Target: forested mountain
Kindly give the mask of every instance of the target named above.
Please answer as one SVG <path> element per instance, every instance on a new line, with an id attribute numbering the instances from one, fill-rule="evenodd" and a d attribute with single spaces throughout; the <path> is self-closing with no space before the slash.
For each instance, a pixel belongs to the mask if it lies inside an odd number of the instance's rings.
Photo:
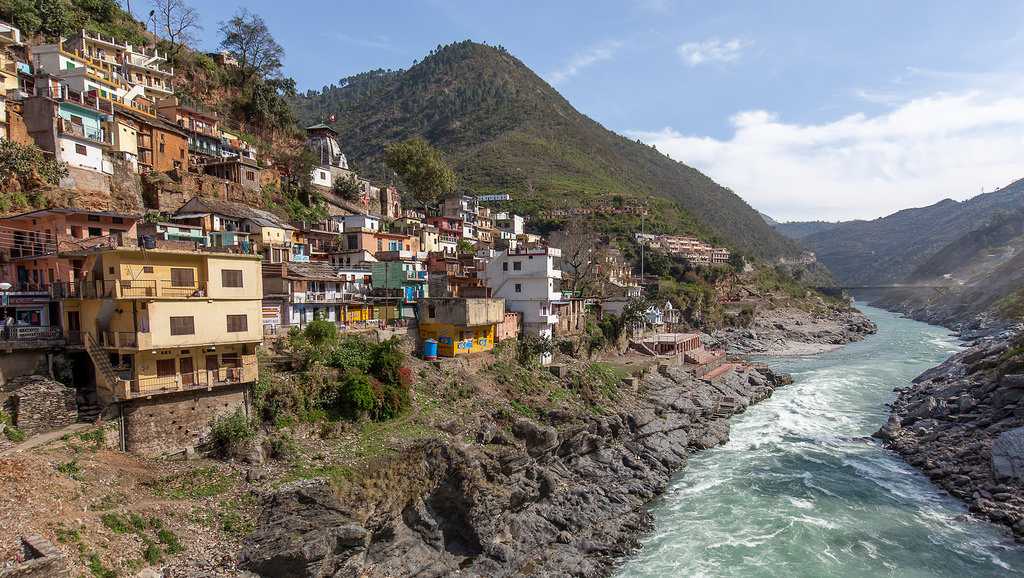
<path id="1" fill-rule="evenodd" d="M 829 230 L 839 225 L 839 223 L 820 221 L 809 221 L 803 222 L 796 221 L 784 223 L 774 222 L 770 223 L 775 230 L 786 237 L 797 240 L 803 239 L 809 235 Z"/>
<path id="2" fill-rule="evenodd" d="M 438 48 L 420 62 L 403 71 L 374 71 L 346 79 L 339 85 L 303 95 L 293 103 L 300 118 L 309 123 L 331 120 L 342 136 L 349 159 L 362 174 L 383 177 L 382 151 L 385 144 L 420 135 L 442 150 L 457 170 L 462 188 L 476 192 L 508 192 L 514 196 L 516 209 L 532 212 L 545 208 L 592 205 L 618 198 L 662 199 L 654 224 L 682 232 L 688 229 L 722 241 L 747 254 L 766 257 L 798 253 L 798 245 L 775 232 L 748 204 L 695 169 L 671 159 L 651 147 L 613 133 L 574 109 L 559 93 L 503 48 L 465 41 Z"/>
<path id="3" fill-rule="evenodd" d="M 926 207 L 906 209 L 885 217 L 869 221 L 848 221 L 800 238 L 802 245 L 817 253 L 817 258 L 831 270 L 842 285 L 883 285 L 906 281 L 918 269 L 950 244 L 970 233 L 988 225 L 1002 212 L 1015 212 L 1024 206 L 1024 179 L 995 192 L 983 194 L 963 202 L 947 199 Z"/>

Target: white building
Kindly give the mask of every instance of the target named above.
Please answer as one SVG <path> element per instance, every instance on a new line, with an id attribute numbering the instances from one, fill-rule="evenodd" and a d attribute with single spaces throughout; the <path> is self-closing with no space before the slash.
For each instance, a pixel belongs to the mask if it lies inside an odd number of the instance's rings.
<path id="1" fill-rule="evenodd" d="M 365 214 L 358 214 L 354 215 L 346 215 L 335 218 L 341 220 L 343 224 L 343 231 L 353 231 L 361 229 L 376 232 L 381 230 L 381 222 L 379 218 Z"/>
<path id="2" fill-rule="evenodd" d="M 492 297 L 504 299 L 506 303 L 506 310 L 523 314 L 522 325 L 524 334 L 549 338 L 553 337 L 553 330 L 559 319 L 554 310 L 554 302 L 561 300 L 560 281 L 562 272 L 555 267 L 555 259 L 561 256 L 560 249 L 547 247 L 525 247 L 514 250 L 497 252 L 489 261 L 483 273 L 487 286 L 492 289 Z M 549 363 L 552 357 L 548 354 L 541 362 Z"/>
<path id="3" fill-rule="evenodd" d="M 514 237 L 525 233 L 525 218 L 519 215 L 506 212 L 500 212 L 495 214 L 494 219 L 495 226 L 503 233 L 507 233 Z"/>

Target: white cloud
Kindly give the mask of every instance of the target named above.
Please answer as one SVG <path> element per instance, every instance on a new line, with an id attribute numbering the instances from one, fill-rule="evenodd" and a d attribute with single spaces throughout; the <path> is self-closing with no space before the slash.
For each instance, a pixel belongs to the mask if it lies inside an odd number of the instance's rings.
<path id="1" fill-rule="evenodd" d="M 927 205 L 947 197 L 964 199 L 1024 177 L 1024 96 L 995 97 L 976 91 L 958 94 L 940 93 L 906 102 L 874 117 L 859 113 L 820 124 L 803 125 L 787 123 L 765 110 L 739 112 L 730 119 L 735 130 L 731 138 L 719 139 L 687 135 L 670 128 L 652 132 L 634 131 L 627 134 L 653 145 L 675 159 L 693 165 L 742 196 L 755 207 L 780 220 L 875 218 L 907 207 Z"/>
<path id="2" fill-rule="evenodd" d="M 735 38 L 723 41 L 716 38 L 698 42 L 692 42 L 683 44 L 677 47 L 678 54 L 688 65 L 695 66 L 710 62 L 731 62 L 739 59 L 744 49 L 748 47 L 753 43 L 741 39 Z"/>
<path id="3" fill-rule="evenodd" d="M 548 81 L 553 85 L 561 83 L 576 75 L 586 68 L 603 61 L 612 59 L 622 46 L 621 42 L 611 41 L 600 45 L 592 47 L 582 52 L 576 54 L 566 62 L 563 66 L 547 75 Z"/>

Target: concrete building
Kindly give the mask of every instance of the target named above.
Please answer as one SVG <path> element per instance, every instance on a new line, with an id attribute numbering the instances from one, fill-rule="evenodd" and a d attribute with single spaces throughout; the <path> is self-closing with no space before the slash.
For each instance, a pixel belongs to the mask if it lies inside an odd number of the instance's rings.
<path id="1" fill-rule="evenodd" d="M 523 330 L 525 334 L 548 338 L 553 337 L 553 330 L 558 321 L 558 316 L 555 310 L 555 303 L 561 300 L 560 284 L 561 272 L 555 265 L 555 259 L 561 256 L 560 249 L 540 246 L 520 248 L 516 250 L 499 252 L 488 262 L 484 271 L 484 277 L 493 297 L 504 299 L 508 310 L 522 313 Z M 550 363 L 550 354 L 541 361 Z"/>
<path id="2" fill-rule="evenodd" d="M 184 130 L 187 135 L 187 142 L 190 155 L 189 165 L 202 165 L 209 161 L 214 160 L 222 156 L 223 145 L 219 128 L 219 121 L 217 113 L 200 106 L 186 103 L 176 95 L 158 101 L 156 107 L 160 116 Z"/>
<path id="3" fill-rule="evenodd" d="M 113 119 L 114 111 L 112 102 L 94 94 L 74 91 L 68 85 L 51 80 L 37 88 L 37 95 L 25 99 L 23 106 L 25 127 L 39 148 L 54 155 L 57 160 L 66 162 L 70 166 L 98 172 L 112 173 L 112 165 L 104 159 L 113 143 L 112 135 L 108 130 L 109 122 Z"/>
<path id="4" fill-rule="evenodd" d="M 267 263 L 278 263 L 291 261 L 293 235 L 296 229 L 272 213 L 251 207 L 245 204 L 204 197 L 195 197 L 184 205 L 171 217 L 171 221 L 201 227 L 209 238 L 210 247 L 233 248 L 241 252 L 254 252 L 263 256 Z"/>
<path id="5" fill-rule="evenodd" d="M 525 218 L 519 215 L 507 212 L 499 212 L 494 215 L 494 226 L 500 231 L 510 233 L 512 238 L 525 233 Z"/>
<path id="6" fill-rule="evenodd" d="M 421 339 L 435 339 L 438 343 L 438 355 L 445 357 L 450 357 L 492 350 L 496 341 L 496 327 L 505 321 L 504 302 L 499 299 L 430 298 L 418 300 L 419 318 L 419 333 Z"/>
<path id="7" fill-rule="evenodd" d="M 264 309 L 278 307 L 277 326 L 270 330 L 277 333 L 292 326 L 303 326 L 316 319 L 326 320 L 344 327 L 356 324 L 362 324 L 377 319 L 373 305 L 369 300 L 371 285 L 371 272 L 368 266 L 338 267 L 322 262 L 305 263 L 286 263 L 263 267 Z M 263 317 L 266 326 L 268 317 Z"/>

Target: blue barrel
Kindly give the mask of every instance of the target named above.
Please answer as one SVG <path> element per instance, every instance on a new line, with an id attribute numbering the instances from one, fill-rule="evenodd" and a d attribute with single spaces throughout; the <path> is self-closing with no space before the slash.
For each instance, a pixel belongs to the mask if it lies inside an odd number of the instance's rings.
<path id="1" fill-rule="evenodd" d="M 438 342 L 433 339 L 428 339 L 424 341 L 423 348 L 423 359 L 432 361 L 437 359 L 438 346 Z"/>

